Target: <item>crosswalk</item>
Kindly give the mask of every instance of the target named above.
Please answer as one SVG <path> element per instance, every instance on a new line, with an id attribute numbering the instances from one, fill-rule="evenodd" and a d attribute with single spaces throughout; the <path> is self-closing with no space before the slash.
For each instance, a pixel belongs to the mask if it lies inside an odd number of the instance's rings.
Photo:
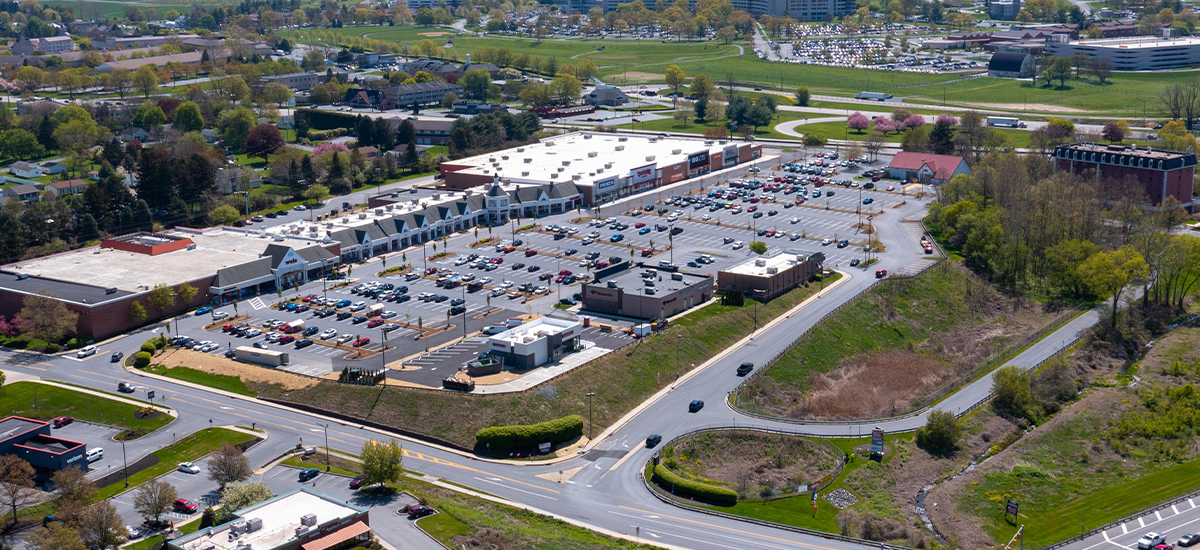
<path id="1" fill-rule="evenodd" d="M 302 364 L 289 364 L 278 368 L 279 369 L 306 376 L 317 377 L 321 377 L 333 371 L 329 364 L 324 365 Z M 340 353 L 346 353 L 344 350 Z"/>
<path id="2" fill-rule="evenodd" d="M 249 300 L 249 303 L 254 310 L 259 310 L 264 309 L 268 307 L 263 301 L 260 297 L 256 297 Z"/>

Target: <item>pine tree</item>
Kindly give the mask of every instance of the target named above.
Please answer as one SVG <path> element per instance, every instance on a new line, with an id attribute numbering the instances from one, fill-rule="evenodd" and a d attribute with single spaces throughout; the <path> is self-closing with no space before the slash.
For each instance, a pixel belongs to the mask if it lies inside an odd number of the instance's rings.
<path id="1" fill-rule="evenodd" d="M 77 239 L 81 242 L 89 242 L 99 238 L 99 232 L 95 218 L 91 214 L 85 213 L 80 218 L 78 226 L 78 232 Z"/>
<path id="2" fill-rule="evenodd" d="M 302 179 L 299 165 L 294 158 L 290 162 L 288 173 L 288 182 L 294 197 L 299 197 L 305 188 L 299 183 Z"/>
<path id="3" fill-rule="evenodd" d="M 148 204 L 145 200 L 140 200 L 136 203 L 133 215 L 133 221 L 138 231 L 151 231 L 153 228 L 153 215 Z"/>
<path id="4" fill-rule="evenodd" d="M 306 185 L 312 186 L 316 181 L 316 173 L 310 155 L 306 155 L 301 159 L 300 172 L 303 180 L 305 180 Z"/>
<path id="5" fill-rule="evenodd" d="M 125 154 L 118 139 L 114 137 L 103 145 L 102 158 L 112 166 L 117 166 L 123 161 Z"/>
<path id="6" fill-rule="evenodd" d="M 411 171 L 416 171 L 419 157 L 415 144 L 415 142 L 410 140 L 408 143 L 406 150 L 405 162 Z"/>
<path id="7" fill-rule="evenodd" d="M 43 117 L 39 124 L 37 139 L 39 143 L 49 151 L 57 148 L 56 140 L 53 137 L 53 133 L 54 127 L 48 115 Z"/>

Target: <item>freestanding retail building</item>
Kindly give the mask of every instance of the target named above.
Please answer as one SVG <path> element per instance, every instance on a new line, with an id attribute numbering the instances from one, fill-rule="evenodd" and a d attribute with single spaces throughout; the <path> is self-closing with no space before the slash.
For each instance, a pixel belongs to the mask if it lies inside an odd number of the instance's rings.
<path id="1" fill-rule="evenodd" d="M 641 264 L 634 265 L 628 262 L 622 262 L 595 272 L 595 279 L 583 285 L 583 311 L 646 320 L 660 319 L 673 316 L 703 303 L 712 298 L 714 289 L 712 277 L 646 267 Z"/>

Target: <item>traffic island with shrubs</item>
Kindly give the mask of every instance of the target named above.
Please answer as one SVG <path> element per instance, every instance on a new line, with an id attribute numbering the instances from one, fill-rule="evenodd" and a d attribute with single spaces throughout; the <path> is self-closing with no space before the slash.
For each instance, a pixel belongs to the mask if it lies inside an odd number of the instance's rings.
<path id="1" fill-rule="evenodd" d="M 500 454 L 518 458 L 535 454 L 548 452 L 538 447 L 549 443 L 551 450 L 560 444 L 574 440 L 583 435 L 584 419 L 578 415 L 571 415 L 562 418 L 530 425 L 495 426 L 481 429 L 476 434 L 475 453 L 492 456 Z"/>

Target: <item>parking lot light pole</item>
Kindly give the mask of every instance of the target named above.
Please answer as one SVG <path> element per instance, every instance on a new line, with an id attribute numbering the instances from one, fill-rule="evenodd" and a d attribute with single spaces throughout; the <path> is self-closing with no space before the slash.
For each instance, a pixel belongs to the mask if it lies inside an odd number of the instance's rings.
<path id="1" fill-rule="evenodd" d="M 320 424 L 324 428 L 326 448 L 326 472 L 330 472 L 330 451 L 328 441 L 328 424 Z"/>
<path id="2" fill-rule="evenodd" d="M 128 474 L 128 466 L 126 454 L 125 442 L 123 438 L 121 442 L 122 448 L 124 467 L 125 485 L 126 489 L 129 485 Z"/>
<path id="3" fill-rule="evenodd" d="M 595 392 L 590 392 L 585 395 L 588 397 L 589 411 L 589 442 L 593 438 L 592 409 L 592 399 L 595 395 Z"/>

